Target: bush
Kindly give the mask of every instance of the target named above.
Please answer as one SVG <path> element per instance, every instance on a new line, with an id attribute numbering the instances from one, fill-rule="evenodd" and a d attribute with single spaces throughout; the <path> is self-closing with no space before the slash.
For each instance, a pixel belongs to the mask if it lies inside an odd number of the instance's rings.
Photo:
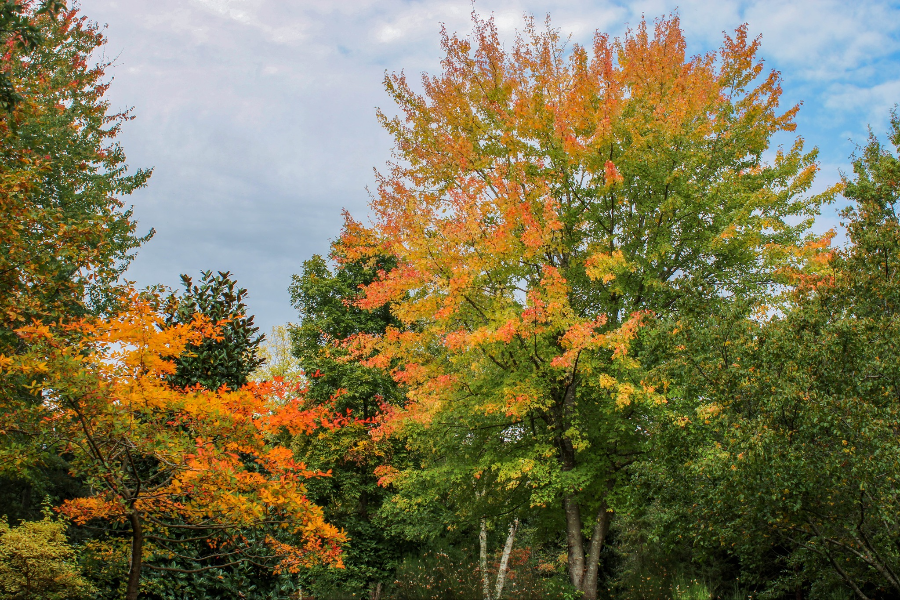
<path id="1" fill-rule="evenodd" d="M 65 535 L 66 525 L 47 514 L 42 520 L 25 522 L 16 527 L 10 527 L 5 518 L 0 519 L 0 598 L 7 600 L 62 600 L 84 597 L 92 591 L 90 584 L 82 577 L 77 566 L 75 549 L 67 543 Z"/>

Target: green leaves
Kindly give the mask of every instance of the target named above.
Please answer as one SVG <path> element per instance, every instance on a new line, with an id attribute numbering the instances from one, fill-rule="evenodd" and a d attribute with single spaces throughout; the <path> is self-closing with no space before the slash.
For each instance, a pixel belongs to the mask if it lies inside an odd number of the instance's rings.
<path id="1" fill-rule="evenodd" d="M 801 279 L 780 313 L 753 317 L 752 305 L 741 311 L 696 316 L 670 325 L 671 344 L 682 349 L 663 366 L 673 384 L 669 404 L 680 417 L 659 425 L 658 439 L 665 450 L 656 462 L 661 501 L 684 511 L 681 528 L 710 526 L 710 534 L 697 537 L 731 548 L 746 570 L 774 590 L 781 586 L 811 584 L 814 590 L 844 584 L 861 598 L 877 596 L 884 587 L 900 592 L 900 583 L 894 575 L 900 567 L 897 483 L 900 479 L 900 450 L 895 441 L 900 417 L 900 272 L 895 268 L 900 254 L 900 230 L 897 219 L 900 123 L 895 115 L 890 136 L 896 149 L 889 153 L 873 136 L 854 163 L 854 177 L 844 179 L 845 195 L 854 204 L 844 212 L 850 245 L 825 255 L 828 265 Z M 678 494 L 674 481 L 692 481 L 689 492 Z"/>
<path id="2" fill-rule="evenodd" d="M 262 364 L 263 359 L 259 357 L 257 350 L 264 336 L 257 333 L 259 328 L 254 326 L 254 316 L 247 316 L 247 308 L 244 302 L 248 290 L 239 288 L 228 272 L 202 271 L 200 283 L 195 285 L 187 275 L 181 275 L 185 290 L 181 296 L 171 295 L 167 301 L 167 324 L 188 324 L 198 315 L 204 315 L 214 323 L 220 324 L 220 339 L 208 339 L 197 345 L 190 346 L 176 361 L 178 371 L 167 379 L 174 387 L 187 387 L 199 384 L 208 390 L 216 390 L 224 385 L 233 390 L 240 389 L 248 380 L 249 375 Z"/>

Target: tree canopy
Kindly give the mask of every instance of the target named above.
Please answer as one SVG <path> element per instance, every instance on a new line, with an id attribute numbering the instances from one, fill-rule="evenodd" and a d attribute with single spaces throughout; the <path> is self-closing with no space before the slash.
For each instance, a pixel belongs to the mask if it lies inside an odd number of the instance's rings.
<path id="1" fill-rule="evenodd" d="M 676 314 L 686 306 L 711 305 L 738 296 L 768 294 L 780 268 L 794 263 L 797 248 L 820 204 L 834 193 L 807 194 L 816 171 L 815 152 L 804 152 L 801 138 L 769 162 L 763 159 L 774 133 L 794 130 L 795 107 L 779 111 L 780 79 L 776 72 L 765 73 L 745 26 L 726 36 L 718 52 L 689 57 L 678 17 L 640 24 L 618 41 L 598 32 L 591 47 L 566 47 L 558 31 L 529 23 L 507 51 L 492 21 L 477 21 L 469 39 L 444 32 L 442 73 L 421 78 L 422 93 L 416 93 L 401 73 L 384 81 L 402 116 L 380 119 L 395 141 L 395 160 L 379 177 L 371 227 L 347 219 L 342 241 L 350 258 L 389 254 L 397 263 L 366 287 L 358 306 L 374 310 L 389 303 L 402 325 L 377 335 L 361 333 L 351 339 L 363 364 L 385 368 L 407 391 L 407 405 L 384 418 L 383 431 L 420 430 L 430 441 L 444 438 L 438 456 L 467 454 L 457 488 L 499 497 L 516 492 L 521 506 L 563 506 L 571 583 L 589 599 L 597 596 L 597 570 L 615 495 L 627 482 L 626 471 L 646 450 L 646 425 L 665 398 L 645 377 L 630 347 L 644 320 Z"/>

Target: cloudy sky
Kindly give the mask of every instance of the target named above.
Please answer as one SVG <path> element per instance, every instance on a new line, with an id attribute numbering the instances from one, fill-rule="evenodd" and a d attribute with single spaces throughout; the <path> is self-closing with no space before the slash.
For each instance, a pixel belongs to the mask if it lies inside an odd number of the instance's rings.
<path id="1" fill-rule="evenodd" d="M 343 207 L 364 218 L 373 168 L 385 164 L 391 143 L 375 121 L 375 107 L 392 110 L 381 84 L 385 71 L 435 72 L 439 64 L 439 29 L 443 22 L 450 31 L 467 32 L 473 5 L 467 0 L 81 0 L 82 13 L 107 27 L 107 57 L 116 57 L 109 97 L 114 108 L 134 107 L 135 118 L 120 137 L 132 166 L 155 168 L 149 186 L 130 197 L 142 229 L 156 228 L 158 234 L 140 252 L 128 275 L 142 285 L 160 283 L 177 286 L 179 273 L 198 274 L 201 269 L 230 270 L 250 293 L 250 307 L 263 329 L 296 319 L 287 291 L 291 276 L 311 254 L 324 253 L 339 230 Z M 797 132 L 821 151 L 820 189 L 836 181 L 856 143 L 864 142 L 868 123 L 879 133 L 885 130 L 891 107 L 900 100 L 900 6 L 896 2 L 669 0 L 635 2 L 592 0 L 476 0 L 475 9 L 482 15 L 494 14 L 502 34 L 511 39 L 524 14 L 551 15 L 553 24 L 577 42 L 588 42 L 596 29 L 619 36 L 628 26 L 678 9 L 693 54 L 715 48 L 727 32 L 746 22 L 751 33 L 763 35 L 762 57 L 783 74 L 785 106 L 802 101 Z M 824 229 L 836 221 L 827 214 L 819 225 Z"/>

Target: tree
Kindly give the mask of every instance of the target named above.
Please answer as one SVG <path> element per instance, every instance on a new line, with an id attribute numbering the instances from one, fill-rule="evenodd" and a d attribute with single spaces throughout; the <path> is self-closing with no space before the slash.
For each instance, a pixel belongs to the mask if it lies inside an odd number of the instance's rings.
<path id="1" fill-rule="evenodd" d="M 198 386 L 215 391 L 224 386 L 235 391 L 246 385 L 251 374 L 259 371 L 265 360 L 260 346 L 265 337 L 259 334 L 246 305 L 247 290 L 239 287 L 229 272 L 202 271 L 200 281 L 196 286 L 188 275 L 182 275 L 184 290 L 180 295 L 170 294 L 165 303 L 167 325 L 189 324 L 199 315 L 219 324 L 221 335 L 216 339 L 206 338 L 195 345 L 189 344 L 181 355 L 175 358 L 176 372 L 167 377 L 170 385 L 181 388 Z M 222 560 L 213 571 L 201 569 L 214 563 L 203 562 L 206 553 L 204 535 L 214 535 L 215 531 L 201 532 L 196 531 L 172 532 L 171 538 L 180 538 L 181 558 L 169 565 L 178 568 L 179 585 L 173 585 L 173 572 L 151 572 L 147 587 L 161 598 L 180 597 L 186 589 L 197 598 L 204 594 L 213 597 L 237 593 L 265 596 L 293 587 L 295 583 L 288 573 L 274 574 L 248 562 L 225 566 Z M 262 382 L 269 381 L 286 393 L 294 382 L 289 378 L 276 383 L 274 378 L 262 378 Z M 263 527 L 256 535 L 261 539 L 269 533 Z"/>
<path id="2" fill-rule="evenodd" d="M 168 378 L 172 385 L 180 387 L 200 385 L 210 390 L 216 390 L 223 386 L 236 390 L 247 384 L 249 375 L 262 364 L 264 359 L 258 355 L 258 348 L 265 336 L 257 334 L 259 328 L 254 326 L 254 316 L 247 316 L 247 308 L 244 302 L 248 290 L 242 288 L 235 289 L 237 285 L 228 272 L 219 272 L 203 271 L 200 285 L 194 285 L 190 277 L 182 275 L 185 292 L 179 297 L 173 295 L 168 301 L 167 312 L 167 325 L 192 323 L 196 315 L 203 315 L 216 323 L 220 323 L 222 335 L 215 339 L 207 338 L 197 345 L 190 345 L 183 354 L 176 359 L 177 371 Z"/>
<path id="3" fill-rule="evenodd" d="M 110 319 L 74 322 L 61 333 L 39 323 L 17 331 L 30 350 L 17 359 L 4 358 L 3 370 L 34 378 L 33 391 L 43 400 L 16 412 L 0 424 L 0 430 L 18 429 L 40 438 L 42 445 L 69 455 L 74 475 L 84 478 L 92 491 L 91 495 L 65 501 L 59 510 L 78 524 L 107 524 L 113 540 L 123 533 L 131 546 L 125 598 L 133 600 L 138 597 L 142 568 L 181 572 L 172 562 L 183 558 L 201 563 L 192 573 L 250 561 L 277 570 L 291 570 L 322 563 L 340 566 L 340 545 L 345 535 L 323 521 L 321 509 L 307 499 L 303 482 L 321 475 L 294 461 L 290 451 L 271 441 L 284 429 L 296 434 L 322 414 L 302 410 L 299 398 L 280 398 L 277 385 L 252 385 L 236 391 L 174 388 L 167 381 L 177 368 L 168 357 L 181 355 L 186 346 L 201 344 L 204 338 L 222 339 L 222 333 L 206 318 L 197 314 L 190 324 L 167 325 L 152 303 L 133 295 L 126 302 L 128 310 Z M 178 545 L 194 542 L 198 535 L 208 543 L 204 556 L 182 556 Z M 191 531 L 193 538 L 175 534 Z"/>
<path id="4" fill-rule="evenodd" d="M 256 368 L 250 376 L 250 380 L 261 381 L 271 381 L 277 378 L 284 380 L 300 380 L 303 376 L 303 372 L 299 365 L 298 359 L 292 354 L 292 347 L 290 332 L 295 326 L 290 324 L 274 326 L 259 347 L 257 352 L 258 358 L 264 362 Z"/>
<path id="5" fill-rule="evenodd" d="M 0 114 L 0 345 L 0 356 L 13 357 L 27 348 L 14 330 L 37 321 L 47 324 L 105 311 L 118 298 L 117 279 L 133 256 L 134 250 L 152 235 L 136 235 L 136 221 L 121 199 L 146 184 L 150 171 L 128 172 L 123 149 L 115 140 L 131 114 L 111 112 L 105 95 L 109 85 L 105 72 L 108 62 L 94 62 L 106 42 L 100 29 L 60 3 L 5 2 L 0 5 L 0 28 L 6 48 L 0 59 L 0 76 L 16 95 Z M 1 509 L 15 518 L 40 518 L 40 500 L 47 492 L 55 497 L 70 496 L 77 491 L 78 482 L 67 477 L 65 461 L 47 454 L 24 470 L 21 459 L 31 441 L 10 430 L 0 435 L 0 489 L 17 497 Z M 5 371 L 0 377 L 0 414 L 14 411 L 36 399 L 23 387 L 31 381 Z M 9 100 L 0 89 L 0 104 Z"/>
<path id="6" fill-rule="evenodd" d="M 666 366 L 672 386 L 671 398 L 681 415 L 669 425 L 668 439 L 683 438 L 683 447 L 671 454 L 662 473 L 691 490 L 692 498 L 667 497 L 685 513 L 684 529 L 709 532 L 707 544 L 730 548 L 752 574 L 778 567 L 766 583 L 773 589 L 810 588 L 813 593 L 829 593 L 841 585 L 861 599 L 900 595 L 900 560 L 898 527 L 900 456 L 896 441 L 900 402 L 900 330 L 900 227 L 897 210 L 900 199 L 900 119 L 895 112 L 889 137 L 895 149 L 891 153 L 873 136 L 853 164 L 853 177 L 844 176 L 844 196 L 853 203 L 842 214 L 847 221 L 848 247 L 841 249 L 819 248 L 816 272 L 799 274 L 788 302 L 780 311 L 747 316 L 718 315 L 713 319 L 674 323 L 671 341 L 683 351 Z"/>
<path id="7" fill-rule="evenodd" d="M 7 600 L 64 600 L 86 597 L 91 591 L 91 587 L 81 574 L 77 565 L 75 549 L 66 542 L 66 523 L 45 515 L 43 520 L 26 522 L 11 528 L 4 518 L 0 518 L 0 598 Z"/>
<path id="8" fill-rule="evenodd" d="M 292 303 L 299 313 L 300 322 L 289 330 L 293 354 L 302 372 L 308 401 L 339 415 L 351 415 L 353 419 L 347 426 L 336 428 L 329 422 L 323 422 L 317 429 L 295 436 L 291 444 L 298 457 L 313 468 L 333 471 L 332 477 L 315 481 L 310 487 L 311 497 L 324 507 L 328 521 L 345 529 L 349 537 L 344 571 L 334 572 L 318 581 L 324 595 L 338 589 L 345 595 L 352 590 L 378 597 L 407 545 L 380 513 L 390 492 L 379 484 L 375 471 L 388 455 L 399 461 L 404 453 L 392 440 L 374 440 L 370 434 L 375 419 L 391 407 L 401 405 L 403 398 L 395 383 L 382 372 L 350 361 L 342 340 L 359 333 L 377 334 L 398 323 L 387 307 L 374 311 L 362 310 L 354 305 L 360 294 L 359 286 L 371 283 L 379 271 L 392 263 L 380 256 L 366 261 L 345 261 L 340 246 L 333 246 L 331 256 L 333 269 L 322 256 L 315 256 L 304 262 L 300 274 L 294 276 L 290 289 Z"/>
<path id="9" fill-rule="evenodd" d="M 45 13 L 30 16 L 43 41 L 30 49 L 14 45 L 3 58 L 4 70 L 23 99 L 12 114 L 0 121 L 2 176 L 0 180 L 2 247 L 0 254 L 0 303 L 4 352 L 17 342 L 12 330 L 35 319 L 47 322 L 67 316 L 83 314 L 92 307 L 103 306 L 106 293 L 132 257 L 132 251 L 148 238 L 134 235 L 136 224 L 116 195 L 127 195 L 147 182 L 149 170 L 128 175 L 123 149 L 114 141 L 129 113 L 111 114 L 104 95 L 108 87 L 104 73 L 107 63 L 92 65 L 88 58 L 106 42 L 101 32 L 73 10 L 66 10 L 57 18 Z"/>
<path id="10" fill-rule="evenodd" d="M 442 33 L 442 73 L 421 78 L 422 94 L 414 92 L 403 74 L 386 76 L 385 87 L 402 111 L 397 118 L 379 117 L 395 141 L 394 156 L 370 204 L 374 222 L 367 227 L 348 219 L 341 239 L 348 259 L 387 254 L 397 262 L 365 288 L 359 307 L 376 310 L 388 305 L 402 324 L 381 334 L 357 334 L 349 343 L 363 365 L 384 369 L 407 391 L 407 405 L 384 416 L 382 431 L 413 431 L 439 445 L 425 469 L 440 469 L 448 456 L 470 455 L 467 482 L 486 481 L 486 498 L 501 503 L 509 490 L 526 494 L 525 506 L 552 509 L 564 523 L 570 581 L 587 598 L 596 598 L 599 560 L 618 492 L 627 483 L 626 472 L 646 451 L 647 427 L 665 399 L 645 378 L 629 347 L 644 318 L 760 292 L 773 283 L 775 270 L 786 261 L 826 195 L 805 196 L 816 171 L 815 152 L 805 153 L 800 139 L 768 163 L 762 158 L 776 132 L 793 130 L 797 106 L 779 113 L 780 80 L 777 72 L 766 74 L 745 26 L 726 38 L 718 52 L 688 58 L 677 16 L 631 30 L 619 41 L 597 32 L 592 48 L 566 47 L 556 30 L 539 31 L 530 20 L 509 51 L 504 50 L 492 21 L 476 21 L 470 39 Z"/>

